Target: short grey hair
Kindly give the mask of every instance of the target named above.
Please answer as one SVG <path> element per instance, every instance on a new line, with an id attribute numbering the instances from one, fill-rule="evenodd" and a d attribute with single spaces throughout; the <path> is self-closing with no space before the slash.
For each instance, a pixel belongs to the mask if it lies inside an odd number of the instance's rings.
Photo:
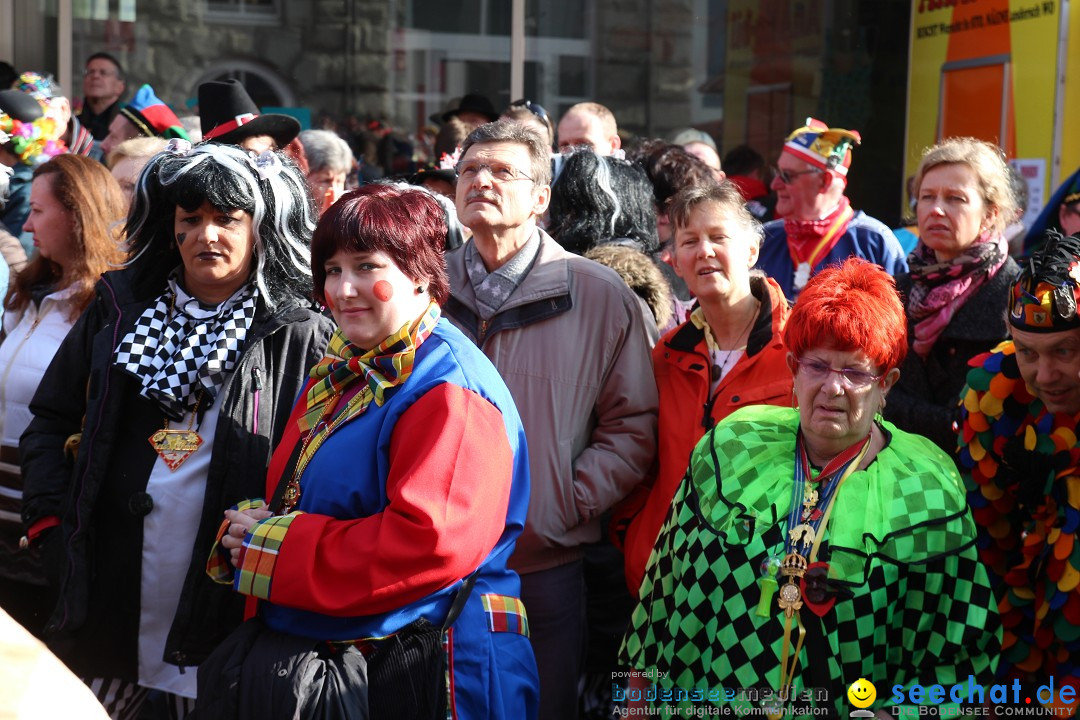
<path id="1" fill-rule="evenodd" d="M 317 172 L 321 170 L 328 169 L 334 172 L 349 173 L 353 165 L 353 154 L 347 143 L 335 133 L 325 130 L 303 130 L 298 137 L 304 148 L 304 152 L 308 162 L 309 172 Z"/>
<path id="2" fill-rule="evenodd" d="M 460 157 L 464 157 L 472 145 L 502 142 L 519 144 L 525 146 L 529 152 L 531 165 L 531 176 L 536 187 L 550 186 L 552 173 L 550 147 L 536 130 L 515 121 L 501 119 L 496 121 L 479 126 L 470 133 L 462 145 Z"/>

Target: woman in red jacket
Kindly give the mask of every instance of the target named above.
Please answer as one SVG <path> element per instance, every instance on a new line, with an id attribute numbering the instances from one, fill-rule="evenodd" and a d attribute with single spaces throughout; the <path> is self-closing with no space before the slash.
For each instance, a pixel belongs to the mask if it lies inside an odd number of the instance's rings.
<path id="1" fill-rule="evenodd" d="M 642 507 L 631 520 L 625 540 L 626 578 L 632 593 L 637 594 L 645 566 L 693 448 L 709 428 L 741 406 L 757 404 L 784 405 L 792 400 L 792 376 L 785 364 L 786 351 L 781 336 L 790 309 L 779 285 L 759 272 L 753 271 L 762 239 L 761 226 L 748 211 L 737 188 L 728 182 L 717 186 L 689 187 L 672 198 L 668 212 L 674 228 L 673 266 L 698 301 L 687 321 L 667 333 L 653 349 L 654 372 L 659 394 L 658 470 Z"/>

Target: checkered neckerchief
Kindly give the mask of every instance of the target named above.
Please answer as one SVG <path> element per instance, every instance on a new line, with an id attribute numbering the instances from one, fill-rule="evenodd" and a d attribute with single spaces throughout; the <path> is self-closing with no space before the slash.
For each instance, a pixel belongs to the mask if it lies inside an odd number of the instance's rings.
<path id="1" fill-rule="evenodd" d="M 297 423 L 302 431 L 310 431 L 325 413 L 333 413 L 333 405 L 327 410 L 326 403 L 335 403 L 348 386 L 358 379 L 364 378 L 371 393 L 368 399 L 350 408 L 350 416 L 335 420 L 336 426 L 361 413 L 372 398 L 381 407 L 387 390 L 405 382 L 412 373 L 415 350 L 430 334 L 441 316 L 440 307 L 433 301 L 419 318 L 404 325 L 376 347 L 366 353 L 348 341 L 339 328 L 332 336 L 323 359 L 310 370 L 310 377 L 318 381 L 307 392 L 305 400 L 307 410 Z"/>
<path id="2" fill-rule="evenodd" d="M 465 263 L 468 276 L 475 293 L 477 309 L 482 319 L 489 320 L 495 315 L 509 297 L 520 284 L 532 266 L 539 253 L 540 245 L 539 231 L 535 231 L 523 247 L 503 265 L 492 272 L 488 272 L 474 242 L 467 245 L 465 252 Z"/>
<path id="3" fill-rule="evenodd" d="M 205 391 L 202 408 L 211 406 L 226 376 L 236 365 L 255 314 L 258 294 L 255 284 L 247 284 L 218 306 L 207 309 L 178 285 L 174 277 L 170 277 L 168 289 L 139 317 L 133 330 L 128 333 L 116 348 L 114 364 L 137 379 L 141 385 L 140 394 L 157 403 L 169 418 L 179 420 L 195 407 L 199 390 Z"/>

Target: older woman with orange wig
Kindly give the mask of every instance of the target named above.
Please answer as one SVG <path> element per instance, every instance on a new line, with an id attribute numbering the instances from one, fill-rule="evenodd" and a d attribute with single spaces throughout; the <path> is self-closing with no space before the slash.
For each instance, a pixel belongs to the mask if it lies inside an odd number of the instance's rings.
<path id="1" fill-rule="evenodd" d="M 639 601 L 622 649 L 628 664 L 659 680 L 648 700 L 662 706 L 733 704 L 737 713 L 764 712 L 776 718 L 807 711 L 808 704 L 842 715 L 850 711 L 846 690 L 855 679 L 864 678 L 880 688 L 872 709 L 897 704 L 897 687 L 990 681 L 1000 640 L 999 623 L 985 570 L 976 557 L 973 525 L 960 479 L 950 459 L 927 439 L 901 431 L 878 416 L 908 347 L 904 313 L 892 279 L 876 265 L 854 259 L 815 275 L 801 293 L 783 333 L 798 407 L 753 406 L 738 410 L 717 425 L 699 442 L 647 567 Z"/>

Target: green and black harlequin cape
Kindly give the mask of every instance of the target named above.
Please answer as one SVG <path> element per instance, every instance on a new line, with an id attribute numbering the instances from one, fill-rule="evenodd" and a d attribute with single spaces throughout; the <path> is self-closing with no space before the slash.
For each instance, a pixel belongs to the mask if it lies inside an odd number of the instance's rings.
<path id="1" fill-rule="evenodd" d="M 866 469 L 854 472 L 840 488 L 818 559 L 828 563 L 827 593 L 836 603 L 820 617 L 805 607 L 800 613 L 809 633 L 795 675 L 793 699 L 824 696 L 843 717 L 851 710 L 844 693 L 860 676 L 876 684 L 879 708 L 887 703 L 894 685 L 967 683 L 970 674 L 978 685 L 991 682 L 1001 639 L 999 619 L 985 569 L 977 558 L 974 525 L 966 504 L 964 489 L 953 462 L 928 439 L 902 432 L 888 422 L 880 424 L 890 441 Z M 760 595 L 761 561 L 784 552 L 783 537 L 793 484 L 798 411 L 786 408 L 757 405 L 734 412 L 706 435 L 693 452 L 690 465 L 651 556 L 637 606 L 622 646 L 622 659 L 633 668 L 660 672 L 659 687 L 692 690 L 759 688 L 758 699 L 779 687 L 785 618 L 774 597 L 764 618 L 755 613 Z"/>

